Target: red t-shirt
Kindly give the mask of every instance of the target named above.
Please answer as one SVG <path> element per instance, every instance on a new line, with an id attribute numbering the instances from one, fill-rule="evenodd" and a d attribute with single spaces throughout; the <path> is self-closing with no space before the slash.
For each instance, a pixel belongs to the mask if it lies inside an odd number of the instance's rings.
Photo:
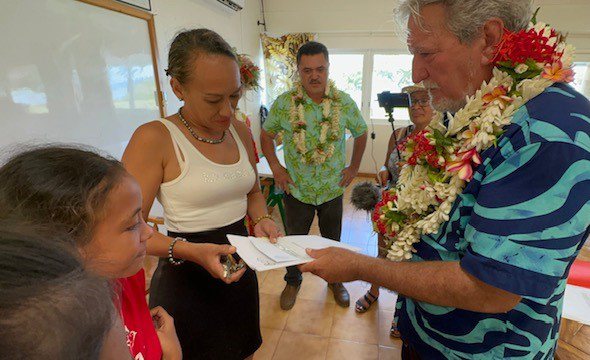
<path id="1" fill-rule="evenodd" d="M 119 279 L 120 289 L 120 308 L 127 337 L 127 344 L 132 354 L 134 360 L 161 360 L 162 356 L 162 349 L 150 314 L 145 295 L 145 273 L 143 269 L 131 277 Z"/>

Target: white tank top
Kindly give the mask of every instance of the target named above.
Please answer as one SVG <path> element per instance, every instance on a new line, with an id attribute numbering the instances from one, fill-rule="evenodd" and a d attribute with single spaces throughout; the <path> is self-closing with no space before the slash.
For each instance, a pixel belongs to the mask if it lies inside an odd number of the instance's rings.
<path id="1" fill-rule="evenodd" d="M 177 160 L 180 166 L 181 173 L 176 179 L 161 184 L 157 196 L 164 209 L 165 225 L 169 231 L 184 233 L 189 233 L 207 231 L 229 225 L 243 218 L 247 212 L 247 195 L 254 185 L 256 179 L 254 170 L 249 160 L 246 149 L 239 136 L 231 124 L 229 129 L 238 146 L 239 152 L 239 162 L 229 165 L 217 164 L 208 159 L 199 151 L 190 142 L 175 124 L 165 119 L 160 119 L 170 133 Z"/>

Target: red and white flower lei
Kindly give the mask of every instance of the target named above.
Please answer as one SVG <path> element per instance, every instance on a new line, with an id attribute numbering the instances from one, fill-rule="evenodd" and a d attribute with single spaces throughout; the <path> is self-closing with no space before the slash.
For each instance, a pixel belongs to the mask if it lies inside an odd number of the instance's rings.
<path id="1" fill-rule="evenodd" d="M 293 131 L 293 139 L 296 150 L 301 156 L 301 162 L 308 164 L 322 164 L 335 153 L 335 142 L 339 140 L 341 136 L 340 131 L 340 119 L 341 105 L 339 93 L 333 81 L 329 81 L 322 104 L 322 119 L 320 123 L 320 134 L 317 147 L 311 150 L 307 150 L 306 139 L 307 125 L 305 119 L 304 96 L 304 90 L 301 83 L 296 83 L 291 95 L 290 121 Z"/>
<path id="2" fill-rule="evenodd" d="M 453 204 L 473 176 L 474 170 L 482 161 L 480 153 L 492 146 L 496 146 L 498 138 L 503 134 L 503 129 L 511 123 L 514 113 L 529 100 L 540 94 L 551 85 L 558 82 L 571 82 L 573 78 L 573 46 L 566 44 L 562 35 L 544 23 L 530 24 L 528 29 L 516 33 L 506 32 L 494 62 L 493 76 L 489 82 L 484 82 L 474 95 L 467 98 L 467 104 L 454 115 L 449 115 L 448 129 L 443 123 L 443 116 L 440 112 L 435 114 L 428 128 L 410 136 L 400 146 L 405 164 L 402 168 L 396 187 L 384 192 L 381 202 L 377 204 L 372 217 L 375 231 L 385 236 L 388 246 L 388 258 L 393 261 L 409 260 L 415 251 L 414 246 L 422 235 L 437 233 L 441 224 L 449 220 L 449 214 Z"/>

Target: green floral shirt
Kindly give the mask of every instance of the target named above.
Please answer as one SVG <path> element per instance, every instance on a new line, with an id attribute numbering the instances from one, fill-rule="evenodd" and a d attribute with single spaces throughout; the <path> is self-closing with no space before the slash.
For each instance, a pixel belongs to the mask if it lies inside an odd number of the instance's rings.
<path id="1" fill-rule="evenodd" d="M 283 142 L 286 166 L 289 174 L 296 185 L 290 187 L 290 193 L 301 202 L 314 205 L 319 205 L 329 201 L 343 194 L 344 188 L 338 185 L 341 179 L 341 172 L 345 167 L 346 158 L 345 143 L 345 128 L 356 138 L 367 132 L 367 126 L 355 102 L 346 93 L 339 91 L 341 104 L 340 121 L 341 138 L 335 144 L 334 155 L 322 164 L 318 165 L 303 163 L 293 141 L 293 133 L 290 121 L 290 112 L 292 91 L 288 91 L 279 96 L 273 104 L 268 117 L 263 126 L 264 130 L 272 134 L 283 133 Z M 318 145 L 320 133 L 320 122 L 322 118 L 322 106 L 312 101 L 308 96 L 304 94 L 304 101 L 306 128 L 306 149 L 315 149 Z"/>

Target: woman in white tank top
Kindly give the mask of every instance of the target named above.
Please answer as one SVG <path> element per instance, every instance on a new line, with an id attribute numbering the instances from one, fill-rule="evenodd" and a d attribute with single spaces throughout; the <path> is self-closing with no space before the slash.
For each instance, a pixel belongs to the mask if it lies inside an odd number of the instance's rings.
<path id="1" fill-rule="evenodd" d="M 144 125 L 136 130 L 123 156 L 123 162 L 130 173 L 135 176 L 143 191 L 143 210 L 146 218 L 156 196 L 163 206 L 168 235 L 156 234 L 148 244 L 148 254 L 162 257 L 152 281 L 150 296 L 150 306 L 161 305 L 173 316 L 185 359 L 250 359 L 261 343 L 259 316 L 258 287 L 255 272 L 245 268 L 225 279 L 219 257 L 236 251 L 228 242 L 225 234 L 248 235 L 243 222 L 246 215 L 253 219 L 255 235 L 275 238 L 279 235 L 277 227 L 267 214 L 266 203 L 259 186 L 253 146 L 249 130 L 233 116 L 241 91 L 239 67 L 231 47 L 215 32 L 205 29 L 197 29 L 183 32 L 177 35 L 170 48 L 168 73 L 173 91 L 184 104 L 177 114 Z"/>

